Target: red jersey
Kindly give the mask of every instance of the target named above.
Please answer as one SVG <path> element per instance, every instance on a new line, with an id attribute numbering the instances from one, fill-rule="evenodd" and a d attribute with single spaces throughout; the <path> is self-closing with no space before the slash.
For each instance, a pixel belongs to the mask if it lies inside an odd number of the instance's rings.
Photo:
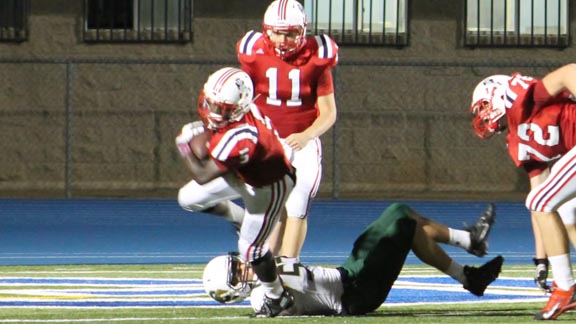
<path id="1" fill-rule="evenodd" d="M 505 94 L 506 110 L 506 116 L 508 124 L 508 130 L 507 141 L 509 153 L 516 166 L 523 166 L 531 177 L 538 175 L 548 166 L 548 162 L 552 161 L 560 157 L 575 146 L 576 136 L 576 103 L 569 99 L 567 93 L 562 93 L 554 97 L 549 97 L 542 103 L 543 98 L 535 96 L 535 88 L 540 81 L 534 78 L 515 73 L 510 80 Z"/>
<path id="2" fill-rule="evenodd" d="M 251 186 L 258 187 L 269 185 L 281 179 L 292 169 L 286 157 L 281 143 L 276 132 L 272 129 L 270 121 L 261 114 L 256 106 L 252 105 L 251 110 L 243 116 L 242 120 L 230 124 L 226 127 L 216 131 L 210 140 L 209 151 L 211 156 L 222 169 L 233 171 L 238 177 Z"/>
<path id="3" fill-rule="evenodd" d="M 256 103 L 263 113 L 271 119 L 280 136 L 284 138 L 293 133 L 298 133 L 304 131 L 314 122 L 318 115 L 317 98 L 334 92 L 331 68 L 337 64 L 338 56 L 338 46 L 328 35 L 307 36 L 304 46 L 295 57 L 288 60 L 283 60 L 275 55 L 274 50 L 265 44 L 264 36 L 261 32 L 249 31 L 237 44 L 238 59 L 243 70 L 249 74 L 254 84 Z"/>

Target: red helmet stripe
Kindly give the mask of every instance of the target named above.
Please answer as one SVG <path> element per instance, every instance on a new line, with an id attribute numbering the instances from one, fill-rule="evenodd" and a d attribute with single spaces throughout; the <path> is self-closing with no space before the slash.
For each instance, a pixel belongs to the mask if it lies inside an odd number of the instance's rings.
<path id="1" fill-rule="evenodd" d="M 286 20 L 287 14 L 287 4 L 288 0 L 280 0 L 278 10 L 278 17 L 282 20 Z"/>
<path id="2" fill-rule="evenodd" d="M 234 69 L 229 69 L 229 70 L 222 74 L 216 82 L 213 90 L 219 93 L 224 85 L 234 74 L 238 73 L 238 71 Z"/>

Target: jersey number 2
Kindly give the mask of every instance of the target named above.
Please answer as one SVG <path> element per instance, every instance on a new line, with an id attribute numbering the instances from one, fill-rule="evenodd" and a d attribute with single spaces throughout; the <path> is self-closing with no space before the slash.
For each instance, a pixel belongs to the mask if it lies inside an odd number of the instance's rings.
<path id="1" fill-rule="evenodd" d="M 266 100 L 267 104 L 277 106 L 281 106 L 282 102 L 278 97 L 278 69 L 271 67 L 266 72 L 266 76 L 269 82 L 269 94 Z M 288 78 L 291 82 L 292 89 L 291 90 L 291 98 L 286 101 L 286 106 L 291 107 L 299 106 L 303 103 L 300 97 L 300 69 L 292 69 L 288 74 Z"/>
<path id="2" fill-rule="evenodd" d="M 519 138 L 525 141 L 530 141 L 529 131 L 532 131 L 533 138 L 536 143 L 543 146 L 549 146 L 551 147 L 559 144 L 559 126 L 548 126 L 547 131 L 548 139 L 544 139 L 544 132 L 539 125 L 532 123 L 523 123 L 518 126 L 518 134 Z M 546 162 L 556 158 L 559 156 L 551 157 L 547 157 L 529 145 L 520 143 L 518 147 L 518 160 L 523 161 L 530 160 L 530 155 L 537 157 L 540 160 Z"/>

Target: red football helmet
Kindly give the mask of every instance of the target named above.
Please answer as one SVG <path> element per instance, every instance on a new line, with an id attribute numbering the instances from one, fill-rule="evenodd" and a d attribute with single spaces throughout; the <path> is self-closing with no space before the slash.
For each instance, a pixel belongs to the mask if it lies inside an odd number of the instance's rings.
<path id="1" fill-rule="evenodd" d="M 303 7 L 297 0 L 276 0 L 269 5 L 264 15 L 263 28 L 263 32 L 266 44 L 275 50 L 276 55 L 284 59 L 296 54 L 305 44 L 305 38 L 307 23 L 307 18 Z M 273 32 L 292 35 L 297 35 L 291 38 L 284 37 L 284 41 L 277 42 L 270 39 Z"/>
<path id="2" fill-rule="evenodd" d="M 198 112 L 205 126 L 210 129 L 216 129 L 224 127 L 231 122 L 240 120 L 249 109 L 252 102 L 253 94 L 253 84 L 248 74 L 237 68 L 226 67 L 221 69 L 210 75 L 200 95 L 198 103 Z"/>
<path id="3" fill-rule="evenodd" d="M 503 130 L 505 128 L 501 125 L 500 120 L 506 113 L 505 100 L 504 98 L 508 83 L 511 77 L 506 75 L 493 75 L 486 78 L 479 83 L 474 90 L 470 111 L 474 117 L 472 122 L 472 126 L 476 135 L 483 139 L 491 138 L 495 134 Z"/>

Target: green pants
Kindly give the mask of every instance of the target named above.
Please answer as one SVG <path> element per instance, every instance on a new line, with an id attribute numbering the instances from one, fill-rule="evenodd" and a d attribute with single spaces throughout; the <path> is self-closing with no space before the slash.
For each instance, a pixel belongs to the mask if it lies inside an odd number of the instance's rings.
<path id="1" fill-rule="evenodd" d="M 377 220 L 370 224 L 356 240 L 351 253 L 346 262 L 338 267 L 343 277 L 344 292 L 342 298 L 345 315 L 361 315 L 373 311 L 381 305 L 386 299 L 405 262 L 407 256 L 411 249 L 415 230 L 416 221 L 408 216 L 410 209 L 407 205 L 396 203 L 388 207 Z"/>

